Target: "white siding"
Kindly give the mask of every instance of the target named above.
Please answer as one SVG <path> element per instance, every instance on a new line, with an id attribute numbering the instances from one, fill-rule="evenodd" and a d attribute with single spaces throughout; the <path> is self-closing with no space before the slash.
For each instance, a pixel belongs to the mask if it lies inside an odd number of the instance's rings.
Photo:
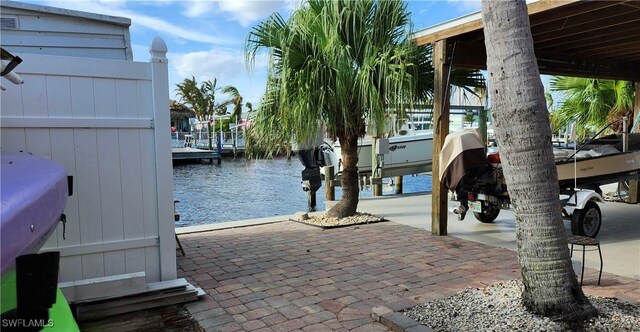
<path id="1" fill-rule="evenodd" d="M 18 68 L 25 81 L 24 85 L 8 85 L 1 98 L 0 139 L 2 152 L 24 151 L 55 160 L 64 166 L 68 174 L 74 176 L 74 195 L 69 198 L 65 212 L 67 219 L 66 228 L 61 223 L 42 249 L 61 251 L 60 281 L 71 281 L 145 271 L 147 283 L 176 278 L 172 211 L 166 207 L 172 207 L 171 158 L 170 153 L 169 114 L 167 102 L 159 103 L 155 98 L 168 99 L 167 62 L 161 64 L 114 60 L 75 58 L 26 54 L 17 54 L 25 60 Z M 50 66 L 64 61 L 73 65 Z M 151 77 L 160 78 L 162 82 L 152 82 Z"/>
<path id="2" fill-rule="evenodd" d="M 127 60 L 133 60 L 129 32 L 129 19 L 111 17 L 37 5 L 2 1 L 1 16 L 4 20 L 14 20 L 15 28 L 4 27 L 0 36 L 0 44 L 11 53 L 24 53 Z"/>

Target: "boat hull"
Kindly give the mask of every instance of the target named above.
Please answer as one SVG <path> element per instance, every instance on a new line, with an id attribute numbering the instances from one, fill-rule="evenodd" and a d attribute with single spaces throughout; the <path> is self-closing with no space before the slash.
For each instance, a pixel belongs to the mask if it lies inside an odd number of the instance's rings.
<path id="1" fill-rule="evenodd" d="M 16 257 L 37 251 L 44 243 L 49 235 L 55 228 L 65 207 L 68 194 L 68 185 L 66 173 L 63 167 L 55 162 L 37 157 L 24 153 L 3 153 L 1 163 L 1 211 L 0 215 L 1 251 L 1 268 L 3 274 L 14 266 Z"/>
<path id="2" fill-rule="evenodd" d="M 614 154 L 578 160 L 574 164 L 573 160 L 557 164 L 558 178 L 561 188 L 582 188 L 598 186 L 630 179 L 637 179 L 640 175 L 640 151 L 633 151 L 629 152 Z"/>
<path id="3" fill-rule="evenodd" d="M 397 136 L 389 138 L 389 153 L 384 155 L 384 163 L 382 177 L 390 177 L 427 172 L 431 171 L 432 163 L 432 157 L 433 135 L 430 133 L 419 134 L 406 136 Z M 358 169 L 361 175 L 371 174 L 372 154 L 372 144 L 371 140 L 362 140 L 358 146 Z M 333 166 L 341 165 L 341 150 L 339 144 L 333 148 L 334 156 L 331 157 Z M 336 167 L 336 171 L 341 170 L 340 167 Z"/>

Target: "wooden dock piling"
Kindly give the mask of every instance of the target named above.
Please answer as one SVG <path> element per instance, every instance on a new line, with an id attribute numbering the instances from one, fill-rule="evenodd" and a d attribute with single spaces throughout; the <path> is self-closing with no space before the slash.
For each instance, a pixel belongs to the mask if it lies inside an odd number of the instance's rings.
<path id="1" fill-rule="evenodd" d="M 395 194 L 402 194 L 403 192 L 403 176 L 396 176 L 395 181 Z"/>
<path id="2" fill-rule="evenodd" d="M 333 184 L 334 178 L 334 173 L 335 167 L 333 166 L 325 166 L 325 171 L 324 175 L 325 181 L 325 200 L 327 201 L 331 201 L 335 200 L 335 188 Z"/>

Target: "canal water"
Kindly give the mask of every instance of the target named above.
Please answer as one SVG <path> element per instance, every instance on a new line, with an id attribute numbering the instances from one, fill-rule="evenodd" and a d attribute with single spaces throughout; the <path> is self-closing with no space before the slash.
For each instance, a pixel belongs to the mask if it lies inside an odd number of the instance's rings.
<path id="1" fill-rule="evenodd" d="M 173 165 L 174 185 L 174 199 L 181 201 L 177 205 L 177 211 L 182 218 L 175 226 L 187 226 L 284 215 L 291 215 L 297 212 L 307 210 L 307 199 L 301 185 L 301 172 L 304 168 L 298 159 L 246 160 L 242 158 L 234 159 L 223 159 L 221 165 L 209 164 L 193 164 Z M 405 193 L 425 192 L 431 189 L 431 175 L 408 175 L 403 178 L 403 188 Z M 324 210 L 324 183 L 317 193 L 317 210 Z M 396 190 L 386 178 L 383 190 L 383 195 L 392 195 Z M 371 197 L 371 188 L 361 191 L 361 197 Z M 336 198 L 339 199 L 341 192 L 339 186 L 336 190 Z"/>

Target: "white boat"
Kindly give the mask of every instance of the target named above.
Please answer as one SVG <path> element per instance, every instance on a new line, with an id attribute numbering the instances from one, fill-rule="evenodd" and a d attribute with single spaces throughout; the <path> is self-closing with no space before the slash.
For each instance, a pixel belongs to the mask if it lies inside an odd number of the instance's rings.
<path id="1" fill-rule="evenodd" d="M 398 136 L 389 137 L 389 153 L 382 155 L 382 177 L 389 177 L 427 172 L 431 171 L 432 157 L 433 133 L 429 130 Z M 361 174 L 371 174 L 372 164 L 372 142 L 371 138 L 365 138 L 358 142 L 358 169 Z M 324 155 L 330 161 L 329 165 L 335 166 L 335 171 L 338 172 L 342 171 L 341 152 L 340 144 L 336 142 L 332 147 L 334 151 Z"/>
<path id="2" fill-rule="evenodd" d="M 596 140 L 589 143 L 588 148 L 576 151 L 569 149 L 554 149 L 559 181 L 561 189 L 570 188 L 593 189 L 600 193 L 599 186 L 640 177 L 640 150 L 637 145 L 640 141 L 640 134 L 629 134 L 632 147 L 627 152 L 622 152 L 622 138 L 611 135 L 605 139 Z"/>

